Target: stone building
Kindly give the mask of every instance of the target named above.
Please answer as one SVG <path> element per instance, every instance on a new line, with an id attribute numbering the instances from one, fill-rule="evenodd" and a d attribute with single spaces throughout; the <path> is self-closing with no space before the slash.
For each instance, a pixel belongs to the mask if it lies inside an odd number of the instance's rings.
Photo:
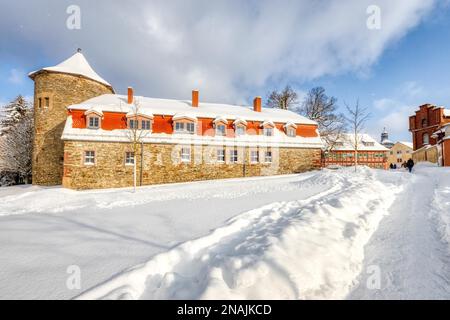
<path id="1" fill-rule="evenodd" d="M 36 133 L 34 146 L 33 167 L 34 183 L 40 185 L 63 185 L 68 188 L 79 189 L 125 187 L 133 185 L 133 171 L 137 172 L 137 185 L 144 185 L 201 180 L 295 173 L 320 168 L 322 144 L 316 123 L 290 111 L 284 110 L 263 108 L 260 96 L 255 98 L 252 106 L 236 106 L 201 102 L 199 91 L 193 90 L 191 100 L 155 99 L 135 96 L 132 88 L 128 88 L 128 95 L 116 95 L 111 85 L 103 79 L 91 68 L 80 51 L 56 67 L 45 68 L 29 75 L 35 82 Z"/>
<path id="2" fill-rule="evenodd" d="M 32 173 L 34 184 L 48 186 L 62 184 L 64 144 L 61 138 L 67 117 L 67 106 L 81 102 L 100 95 L 115 92 L 110 84 L 97 75 L 91 68 L 81 52 L 77 52 L 74 56 L 54 67 L 46 68 L 30 73 L 30 78 L 34 80 L 34 96 L 35 136 L 33 146 Z"/>
<path id="3" fill-rule="evenodd" d="M 409 118 L 409 129 L 412 134 L 413 140 L 413 149 L 414 149 L 412 157 L 415 162 L 426 161 L 436 163 L 442 166 L 450 166 L 450 140 L 448 134 L 448 130 L 450 123 L 450 110 L 443 107 L 438 107 L 430 104 L 426 104 L 419 107 L 415 114 Z"/>
<path id="4" fill-rule="evenodd" d="M 364 165 L 372 168 L 383 169 L 387 169 L 388 165 L 387 160 L 388 149 L 379 143 L 369 135 L 363 134 L 358 135 L 355 143 L 355 134 L 344 134 L 334 145 L 331 150 L 325 153 L 324 158 L 324 167 L 343 166 L 353 166 L 355 162 L 355 155 L 358 159 L 358 165 Z"/>

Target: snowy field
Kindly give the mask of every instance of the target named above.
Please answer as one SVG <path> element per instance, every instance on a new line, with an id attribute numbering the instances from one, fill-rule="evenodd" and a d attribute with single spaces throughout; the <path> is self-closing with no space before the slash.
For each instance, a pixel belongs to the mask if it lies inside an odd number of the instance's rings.
<path id="1" fill-rule="evenodd" d="M 392 172 L 359 168 L 356 174 L 353 169 L 327 170 L 290 176 L 227 180 L 145 187 L 134 193 L 127 189 L 79 192 L 57 188 L 17 187 L 0 189 L 0 299 L 253 299 L 329 299 L 450 298 L 450 170 L 422 164 L 412 174 L 402 171 Z M 81 290 L 70 290 L 66 285 L 69 266 L 78 266 L 81 271 Z M 373 288 L 373 270 L 379 273 L 379 287 Z"/>

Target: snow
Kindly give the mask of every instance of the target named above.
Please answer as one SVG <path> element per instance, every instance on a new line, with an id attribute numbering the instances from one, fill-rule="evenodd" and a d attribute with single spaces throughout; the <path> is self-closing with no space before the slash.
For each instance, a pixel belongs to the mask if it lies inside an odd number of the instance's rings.
<path id="1" fill-rule="evenodd" d="M 85 77 L 96 81 L 104 84 L 111 87 L 109 83 L 98 75 L 92 68 L 84 56 L 81 52 L 78 52 L 66 60 L 55 66 L 51 67 L 46 67 L 38 71 L 31 72 L 28 76 L 32 76 L 42 70 L 49 71 L 64 73 L 79 75 L 81 75 Z"/>
<path id="2" fill-rule="evenodd" d="M 229 120 L 244 119 L 247 121 L 264 121 L 269 120 L 275 122 L 292 122 L 299 124 L 317 125 L 317 123 L 289 110 L 283 110 L 276 108 L 262 108 L 262 112 L 255 112 L 251 106 L 239 106 L 226 104 L 208 103 L 199 102 L 199 107 L 192 107 L 191 101 L 178 100 L 160 99 L 136 96 L 134 100 L 138 102 L 141 111 L 148 109 L 153 115 L 160 115 L 173 116 L 177 114 L 187 115 L 194 118 L 207 118 L 214 119 L 217 117 L 223 117 Z M 69 110 L 88 110 L 93 107 L 100 107 L 103 112 L 111 112 L 128 113 L 133 106 L 127 103 L 129 97 L 122 95 L 107 94 L 87 100 L 83 103 L 69 106 Z"/>
<path id="3" fill-rule="evenodd" d="M 388 151 L 388 149 L 379 143 L 368 134 L 358 134 L 358 151 Z M 342 137 L 338 140 L 342 145 L 337 144 L 333 148 L 333 150 L 342 151 L 355 151 L 354 143 L 355 145 L 355 135 L 353 134 L 347 133 L 342 135 Z M 366 145 L 363 143 L 369 143 L 372 145 Z"/>
<path id="4" fill-rule="evenodd" d="M 444 109 L 444 116 L 446 117 L 450 117 L 450 109 Z"/>
<path id="5" fill-rule="evenodd" d="M 379 228 L 367 245 L 365 251 L 366 260 L 364 269 L 368 270 L 369 266 L 377 266 L 381 270 L 382 278 L 382 290 L 366 290 L 364 286 L 359 286 L 349 295 L 350 299 L 450 299 L 450 170 L 436 167 L 431 164 L 421 164 L 416 167 L 416 174 L 409 177 L 409 183 L 391 208 L 389 216 L 381 223 Z M 363 274 L 358 281 L 366 284 L 368 274 Z"/>
<path id="6" fill-rule="evenodd" d="M 450 256 L 450 169 L 419 164 L 411 175 L 405 171 L 385 171 L 360 167 L 356 173 L 352 168 L 317 171 L 297 175 L 199 182 L 139 188 L 135 194 L 131 189 L 99 190 L 79 192 L 58 188 L 16 187 L 0 189 L 0 298 L 57 299 L 73 298 L 86 299 L 213 299 L 278 299 L 449 298 Z M 82 278 L 82 290 L 68 290 L 65 285 L 68 276 L 67 267 L 72 265 L 80 266 Z M 381 289 L 373 290 L 366 287 L 368 269 L 375 265 L 381 269 Z"/>
<path id="7" fill-rule="evenodd" d="M 411 149 L 413 149 L 413 143 L 411 142 L 404 141 L 400 141 L 398 142 L 406 146 Z"/>
<path id="8" fill-rule="evenodd" d="M 142 142 L 147 143 L 187 144 L 198 145 L 223 146 L 238 146 L 255 147 L 259 146 L 272 147 L 323 148 L 321 137 L 289 137 L 282 131 L 278 130 L 274 130 L 274 136 L 270 137 L 262 135 L 246 135 L 231 137 L 204 136 L 187 134 L 176 134 L 154 133 L 146 135 L 142 138 Z M 87 129 L 73 128 L 73 121 L 72 116 L 69 116 L 66 121 L 62 137 L 63 140 L 90 141 L 129 142 L 129 130 L 119 130 Z"/>

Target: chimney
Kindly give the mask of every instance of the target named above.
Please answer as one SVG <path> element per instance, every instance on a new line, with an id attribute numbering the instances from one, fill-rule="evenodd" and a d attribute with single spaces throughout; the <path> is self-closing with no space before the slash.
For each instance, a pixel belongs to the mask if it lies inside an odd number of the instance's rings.
<path id="1" fill-rule="evenodd" d="M 199 91 L 197 90 L 193 90 L 192 93 L 192 107 L 199 107 Z"/>
<path id="2" fill-rule="evenodd" d="M 128 87 L 128 104 L 132 104 L 134 99 L 133 87 L 132 89 L 132 87 Z"/>
<path id="3" fill-rule="evenodd" d="M 262 108 L 261 110 L 262 101 L 261 97 L 256 97 L 254 100 L 254 111 L 257 112 L 261 112 Z"/>

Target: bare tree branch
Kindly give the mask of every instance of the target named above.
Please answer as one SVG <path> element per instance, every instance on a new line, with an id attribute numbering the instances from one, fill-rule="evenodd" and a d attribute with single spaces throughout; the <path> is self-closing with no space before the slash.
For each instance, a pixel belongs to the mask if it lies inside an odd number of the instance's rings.
<path id="1" fill-rule="evenodd" d="M 357 158 L 360 143 L 362 138 L 361 134 L 364 128 L 365 124 L 371 116 L 366 107 L 361 107 L 357 99 L 355 106 L 351 107 L 346 103 L 344 102 L 348 114 L 344 116 L 344 117 L 350 128 L 353 134 L 349 142 L 353 146 L 355 154 L 354 160 L 355 162 L 355 171 L 358 164 L 358 156 Z"/>
<path id="2" fill-rule="evenodd" d="M 345 119 L 343 115 L 337 111 L 338 107 L 336 98 L 327 96 L 323 87 L 316 87 L 309 91 L 298 112 L 308 118 L 318 123 L 319 130 L 320 134 L 326 145 L 328 150 L 332 150 L 340 139 L 346 128 Z"/>
<path id="3" fill-rule="evenodd" d="M 284 90 L 280 92 L 276 91 L 271 92 L 266 103 L 266 106 L 272 108 L 277 108 L 285 110 L 292 109 L 299 103 L 298 100 L 298 95 L 290 86 L 286 86 Z"/>

